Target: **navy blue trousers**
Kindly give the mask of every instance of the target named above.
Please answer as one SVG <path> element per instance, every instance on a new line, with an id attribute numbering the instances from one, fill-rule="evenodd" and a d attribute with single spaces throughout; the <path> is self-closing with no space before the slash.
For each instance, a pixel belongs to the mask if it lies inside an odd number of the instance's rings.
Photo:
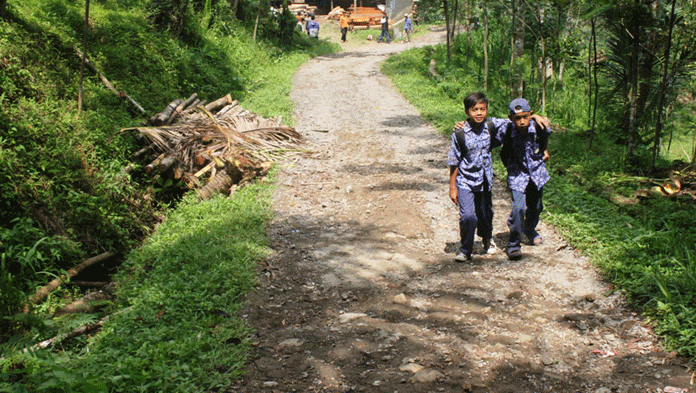
<path id="1" fill-rule="evenodd" d="M 492 225 L 493 219 L 492 196 L 492 192 L 488 190 L 488 182 L 484 181 L 483 189 L 486 191 L 474 192 L 467 189 L 458 188 L 458 197 L 460 217 L 460 228 L 461 246 L 460 251 L 466 255 L 471 255 L 473 248 L 475 232 L 483 239 L 488 239 L 492 238 Z"/>
<path id="2" fill-rule="evenodd" d="M 522 234 L 526 235 L 532 243 L 538 235 L 536 228 L 538 224 L 540 215 L 543 209 L 542 197 L 543 195 L 543 187 L 539 191 L 534 183 L 530 181 L 525 191 L 526 192 L 512 191 L 512 210 L 508 218 L 507 223 L 510 231 L 510 235 L 508 245 L 508 252 L 521 249 Z"/>

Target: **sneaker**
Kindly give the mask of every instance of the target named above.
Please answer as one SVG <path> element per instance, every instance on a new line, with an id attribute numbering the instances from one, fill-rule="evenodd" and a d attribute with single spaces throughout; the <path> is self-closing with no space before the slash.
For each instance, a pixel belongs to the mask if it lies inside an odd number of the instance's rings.
<path id="1" fill-rule="evenodd" d="M 454 259 L 457 262 L 467 262 L 472 260 L 472 258 L 471 254 L 465 254 L 460 252 L 458 253 L 457 253 Z"/>
<path id="2" fill-rule="evenodd" d="M 498 249 L 495 243 L 490 239 L 485 239 L 482 241 L 483 245 L 483 253 L 485 254 L 492 255 L 497 253 Z"/>
<path id="3" fill-rule="evenodd" d="M 507 254 L 509 260 L 518 260 L 520 259 L 522 255 L 521 250 L 509 250 Z"/>

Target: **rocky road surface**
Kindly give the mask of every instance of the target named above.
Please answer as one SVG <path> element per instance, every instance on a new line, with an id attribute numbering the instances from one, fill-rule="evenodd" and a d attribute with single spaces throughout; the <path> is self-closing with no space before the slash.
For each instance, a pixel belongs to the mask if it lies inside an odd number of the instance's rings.
<path id="1" fill-rule="evenodd" d="M 284 161 L 274 201 L 275 219 L 269 229 L 274 253 L 259 269 L 259 284 L 242 315 L 256 330 L 254 347 L 246 375 L 232 391 L 246 392 L 677 392 L 692 388 L 692 374 L 686 361 L 663 351 L 650 328 L 600 276 L 586 260 L 543 222 L 539 229 L 546 242 L 540 246 L 525 246 L 521 261 L 508 261 L 503 252 L 493 255 L 475 255 L 471 264 L 452 261 L 458 244 L 458 212 L 448 197 L 446 154 L 449 141 L 422 120 L 417 110 L 398 94 L 378 65 L 388 56 L 411 46 L 395 43 L 348 46 L 344 52 L 313 59 L 296 73 L 292 97 L 296 104 L 296 128 L 307 138 L 305 147 L 313 153 Z M 508 193 L 499 181 L 494 190 L 494 241 L 503 249 L 508 231 L 505 222 L 510 206 Z M 415 40 L 415 45 L 433 44 L 443 38 L 443 32 L 432 32 Z"/>

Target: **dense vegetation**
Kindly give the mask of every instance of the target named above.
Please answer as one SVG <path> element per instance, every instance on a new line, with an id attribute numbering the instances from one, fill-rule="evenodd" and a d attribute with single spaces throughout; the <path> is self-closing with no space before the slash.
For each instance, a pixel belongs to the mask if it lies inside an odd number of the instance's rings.
<path id="1" fill-rule="evenodd" d="M 230 199 L 221 197 L 202 204 L 187 200 L 170 210 L 182 189 L 143 174 L 142 168 L 123 171 L 143 143 L 133 132 L 119 132 L 123 128 L 140 125 L 174 99 L 196 94 L 209 101 L 230 93 L 243 107 L 265 116 L 280 116 L 291 121 L 290 76 L 307 58 L 338 49 L 323 41 L 313 42 L 294 31 L 294 16 L 284 13 L 272 16 L 263 2 L 235 1 L 92 0 L 88 8 L 87 51 L 90 62 L 119 90 L 129 95 L 146 110 L 145 115 L 107 89 L 97 76 L 86 70 L 80 114 L 77 103 L 81 60 L 75 49 L 82 50 L 86 2 L 67 0 L 4 1 L 0 10 L 0 274 L 0 391 L 54 390 L 59 391 L 199 391 L 228 386 L 244 365 L 248 331 L 235 316 L 242 295 L 253 283 L 253 262 L 265 253 L 264 225 L 269 213 L 266 183 L 246 188 Z M 84 259 L 108 251 L 117 251 L 126 259 L 115 280 L 118 284 L 118 303 L 104 301 L 96 314 L 52 316 L 56 310 L 82 295 L 77 285 L 65 285 L 37 306 L 26 302 L 36 289 Z M 76 327 L 101 325 L 95 336 L 69 336 Z M 49 350 L 39 350 L 35 343 L 55 337 Z M 146 239 L 146 244 L 132 251 Z"/>
<path id="2" fill-rule="evenodd" d="M 172 100 L 196 93 L 208 100 L 230 93 L 253 112 L 291 119 L 290 77 L 296 67 L 310 57 L 337 49 L 293 32 L 294 19 L 287 14 L 269 15 L 266 1 L 238 0 L 91 0 L 87 52 L 92 63 L 115 85 L 147 109 L 145 117 L 107 89 L 95 75 L 86 73 L 81 113 L 77 109 L 80 63 L 74 48 L 82 49 L 85 2 L 72 0 L 0 1 L 0 271 L 0 391 L 209 391 L 229 386 L 242 370 L 249 343 L 247 327 L 234 317 L 243 293 L 253 285 L 253 262 L 265 254 L 264 224 L 269 219 L 269 186 L 263 182 L 239 191 L 234 198 L 217 198 L 201 204 L 186 196 L 173 210 L 170 204 L 181 189 L 135 172 L 122 171 L 142 144 L 136 135 L 118 130 L 140 124 Z M 547 220 L 557 226 L 567 240 L 592 258 L 612 282 L 657 322 L 669 345 L 690 357 L 696 356 L 694 333 L 696 274 L 696 211 L 691 197 L 654 197 L 634 199 L 634 192 L 661 183 L 671 175 L 688 179 L 693 154 L 694 80 L 693 4 L 679 4 L 672 13 L 671 2 L 537 1 L 535 10 L 518 7 L 530 2 L 420 1 L 421 22 L 445 23 L 453 33 L 458 23 L 466 28 L 445 45 L 412 50 L 389 60 L 384 67 L 404 93 L 445 134 L 462 115 L 461 99 L 471 91 L 485 91 L 491 100 L 491 114 L 503 115 L 511 95 L 523 94 L 557 126 L 550 146 L 552 181 L 546 189 Z M 26 299 L 41 285 L 83 259 L 106 251 L 121 251 L 126 259 L 115 279 L 119 286 L 118 303 L 105 302 L 98 313 L 51 318 L 54 311 L 80 295 L 77 286 L 67 285 L 39 305 L 26 305 Z M 76 327 L 100 325 L 93 335 L 68 336 Z M 505 15 L 513 12 L 523 28 L 513 30 L 512 18 L 486 18 L 486 14 Z M 39 341 L 56 337 L 48 351 L 34 347 Z M 430 61 L 435 59 L 437 78 L 429 72 Z M 511 37 L 515 38 L 523 51 L 513 51 Z M 487 31 L 488 57 L 482 52 Z"/>
<path id="3" fill-rule="evenodd" d="M 490 115 L 504 117 L 511 97 L 521 95 L 529 99 L 534 109 L 552 118 L 555 132 L 550 142 L 551 160 L 549 164 L 552 180 L 545 188 L 546 213 L 543 218 L 557 227 L 570 244 L 584 251 L 601 269 L 604 275 L 656 322 L 656 330 L 664 335 L 670 348 L 690 357 L 696 356 L 696 206 L 693 195 L 693 185 L 696 179 L 693 163 L 696 84 L 695 79 L 696 51 L 690 38 L 696 16 L 693 4 L 676 6 L 671 35 L 673 42 L 671 55 L 658 56 L 666 53 L 671 3 L 649 3 L 659 8 L 652 9 L 641 3 L 621 2 L 602 8 L 600 2 L 538 2 L 539 11 L 526 9 L 524 51 L 511 67 L 510 18 L 490 18 L 488 46 L 499 49 L 490 52 L 488 76 L 484 72 L 484 8 L 461 8 L 458 15 L 471 29 L 453 40 L 449 51 L 444 45 L 408 51 L 386 61 L 383 67 L 408 99 L 418 107 L 425 118 L 433 123 L 445 134 L 449 134 L 455 122 L 464 118 L 462 99 L 472 91 L 485 91 L 491 101 Z M 632 47 L 616 33 L 638 14 L 642 24 L 630 25 L 634 35 L 642 37 L 639 48 L 651 48 L 652 53 L 640 53 L 641 67 L 653 67 L 640 73 L 640 101 L 625 87 L 635 69 L 630 63 Z M 556 29 L 554 35 L 547 36 L 547 49 L 554 54 L 546 79 L 539 78 L 540 36 L 532 29 Z M 421 4 L 422 13 L 436 19 L 443 15 L 442 1 Z M 587 59 L 596 53 L 592 45 L 593 25 L 596 36 L 597 53 L 603 53 L 594 82 L 594 67 L 589 68 Z M 656 158 L 653 163 L 657 119 L 661 117 L 667 133 L 658 137 Z M 511 81 L 517 73 L 525 77 L 522 92 L 511 92 Z M 660 88 L 664 69 L 670 77 L 668 89 Z M 635 139 L 630 138 L 629 121 L 636 121 Z M 437 65 L 437 78 L 428 69 L 433 59 Z M 676 181 L 682 188 L 682 193 L 670 193 Z M 501 16 L 506 10 L 501 8 L 487 11 Z M 629 119 L 633 104 L 642 108 Z M 600 12 L 583 14 L 594 4 Z M 542 28 L 539 15 L 548 15 Z M 597 104 L 591 106 L 596 92 Z M 498 165 L 497 174 L 505 170 Z"/>

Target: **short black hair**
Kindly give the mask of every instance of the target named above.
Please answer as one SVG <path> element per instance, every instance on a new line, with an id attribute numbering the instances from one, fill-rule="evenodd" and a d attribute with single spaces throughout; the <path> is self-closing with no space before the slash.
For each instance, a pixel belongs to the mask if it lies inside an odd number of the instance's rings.
<path id="1" fill-rule="evenodd" d="M 480 92 L 476 92 L 469 94 L 464 100 L 465 111 L 467 111 L 471 108 L 477 104 L 482 102 L 486 104 L 487 108 L 489 103 L 487 98 L 484 93 Z"/>

